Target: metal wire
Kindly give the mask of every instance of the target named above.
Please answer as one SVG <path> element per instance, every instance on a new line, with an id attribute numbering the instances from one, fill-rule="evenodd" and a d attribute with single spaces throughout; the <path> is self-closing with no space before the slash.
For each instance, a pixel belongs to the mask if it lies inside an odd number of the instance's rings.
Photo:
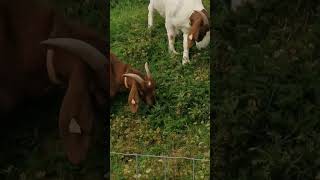
<path id="1" fill-rule="evenodd" d="M 211 161 L 207 159 L 192 158 L 188 157 L 173 157 L 169 156 L 153 155 L 146 154 L 128 153 L 110 152 L 110 154 L 120 155 L 127 156 L 134 156 L 136 161 L 136 179 L 140 178 L 139 177 L 139 161 L 138 157 L 144 157 L 157 158 L 161 158 L 163 159 L 164 167 L 164 179 L 166 180 L 167 178 L 167 174 L 168 164 L 167 159 L 183 159 L 192 161 L 192 179 L 195 180 L 195 171 L 196 161 L 209 162 Z"/>
<path id="2" fill-rule="evenodd" d="M 149 157 L 159 158 L 172 159 L 185 159 L 190 160 L 201 161 L 208 162 L 211 160 L 203 159 L 194 158 L 186 157 L 172 157 L 168 156 L 152 155 L 143 154 L 131 153 L 123 153 L 113 152 L 109 152 L 112 154 L 122 155 L 129 156 L 134 156 Z"/>

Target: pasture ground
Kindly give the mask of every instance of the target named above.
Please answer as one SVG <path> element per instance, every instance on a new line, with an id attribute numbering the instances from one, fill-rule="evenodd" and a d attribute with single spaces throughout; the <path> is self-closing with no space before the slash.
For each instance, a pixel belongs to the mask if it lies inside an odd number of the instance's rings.
<path id="1" fill-rule="evenodd" d="M 182 33 L 177 37 L 175 46 L 180 55 L 172 55 L 168 53 L 166 33 L 164 25 L 164 19 L 156 13 L 154 26 L 150 32 L 147 28 L 148 1 L 137 0 L 133 1 L 125 0 L 121 1 L 111 1 L 111 22 L 110 26 L 111 42 L 111 50 L 123 61 L 144 72 L 144 63 L 148 62 L 152 74 L 157 84 L 156 92 L 157 96 L 157 105 L 150 110 L 142 103 L 137 114 L 131 114 L 127 102 L 127 93 L 118 96 L 112 105 L 111 112 L 111 151 L 116 152 L 174 156 L 183 156 L 209 159 L 210 149 L 210 118 L 209 103 L 210 90 L 209 67 L 210 63 L 209 48 L 200 51 L 193 46 L 190 53 L 191 64 L 182 67 Z M 112 155 L 112 179 L 133 179 L 135 172 L 135 158 Z M 163 179 L 163 162 L 156 159 L 143 158 L 139 161 L 140 179 Z M 169 171 L 166 176 L 191 180 L 192 162 L 171 160 L 169 164 Z M 209 179 L 209 162 L 196 164 L 196 179 Z M 209 1 L 205 0 L 205 6 L 209 10 Z"/>

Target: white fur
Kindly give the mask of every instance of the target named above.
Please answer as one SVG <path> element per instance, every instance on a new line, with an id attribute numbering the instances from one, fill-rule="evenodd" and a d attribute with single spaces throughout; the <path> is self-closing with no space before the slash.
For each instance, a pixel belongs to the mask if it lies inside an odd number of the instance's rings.
<path id="1" fill-rule="evenodd" d="M 190 62 L 189 58 L 189 54 L 188 41 L 188 34 L 184 33 L 183 36 L 183 47 L 184 51 L 183 52 L 183 56 L 182 63 L 183 65 Z"/>
<path id="2" fill-rule="evenodd" d="M 148 16 L 148 26 L 149 28 L 153 26 L 153 16 L 154 10 L 157 10 L 161 16 L 165 17 L 165 26 L 167 31 L 168 43 L 168 48 L 171 53 L 178 54 L 174 48 L 175 38 L 179 29 L 183 34 L 183 55 L 182 64 L 186 64 L 186 63 L 190 62 L 189 57 L 188 38 L 188 34 L 191 28 L 190 23 L 190 17 L 194 11 L 201 11 L 204 7 L 201 0 L 150 0 L 148 8 L 149 11 Z M 202 48 L 209 44 L 210 38 L 210 32 L 208 32 L 204 39 L 200 42 L 197 43 L 197 47 Z"/>
<path id="3" fill-rule="evenodd" d="M 208 31 L 202 40 L 203 41 L 197 42 L 196 41 L 196 46 L 199 50 L 204 48 L 208 46 L 210 41 L 210 31 Z"/>

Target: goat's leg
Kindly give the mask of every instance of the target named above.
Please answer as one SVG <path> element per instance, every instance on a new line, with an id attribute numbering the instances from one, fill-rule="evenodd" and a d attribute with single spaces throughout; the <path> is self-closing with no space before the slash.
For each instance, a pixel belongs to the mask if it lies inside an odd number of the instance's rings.
<path id="1" fill-rule="evenodd" d="M 172 25 L 170 23 L 166 23 L 165 25 L 167 30 L 168 42 L 168 46 L 169 52 L 173 53 L 174 54 L 179 54 L 176 51 L 174 46 L 176 34 L 176 28 Z"/>
<path id="2" fill-rule="evenodd" d="M 183 49 L 184 47 L 183 56 L 182 63 L 183 65 L 190 62 L 189 58 L 189 54 L 188 41 L 188 34 L 184 33 L 183 36 Z"/>
<path id="3" fill-rule="evenodd" d="M 153 0 L 150 0 L 150 2 L 148 8 L 148 28 L 151 28 L 153 25 L 153 14 L 154 10 L 153 5 Z"/>

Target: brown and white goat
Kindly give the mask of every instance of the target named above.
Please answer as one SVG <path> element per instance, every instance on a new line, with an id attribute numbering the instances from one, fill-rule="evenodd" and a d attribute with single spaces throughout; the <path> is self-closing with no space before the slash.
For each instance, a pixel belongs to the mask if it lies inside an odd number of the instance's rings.
<path id="1" fill-rule="evenodd" d="M 145 63 L 145 67 L 146 75 L 144 75 L 140 72 L 129 65 L 123 63 L 112 53 L 110 53 L 111 68 L 110 81 L 110 97 L 114 97 L 118 92 L 126 89 L 130 91 L 128 99 L 128 103 L 132 112 L 136 112 L 141 98 L 145 103 L 151 106 L 155 104 L 155 82 L 152 77 L 147 63 Z"/>
<path id="2" fill-rule="evenodd" d="M 195 42 L 198 49 L 204 48 L 209 45 L 210 39 L 210 33 L 209 14 L 205 9 L 203 5 L 202 0 L 150 0 L 148 8 L 148 26 L 149 28 L 153 26 L 154 10 L 157 10 L 161 16 L 165 17 L 165 26 L 167 31 L 168 45 L 169 52 L 176 54 L 178 54 L 175 49 L 174 45 L 176 36 L 179 32 L 180 29 L 183 33 L 183 55 L 182 64 L 190 63 L 189 56 L 189 50 Z"/>
<path id="3" fill-rule="evenodd" d="M 18 104 L 25 103 L 30 99 L 41 97 L 47 94 L 62 88 L 67 89 L 60 109 L 59 118 L 59 129 L 67 154 L 68 159 L 74 164 L 78 164 L 85 159 L 88 150 L 92 135 L 93 123 L 98 109 L 104 107 L 108 100 L 108 92 L 109 90 L 106 71 L 108 67 L 106 53 L 107 42 L 91 29 L 83 25 L 69 21 L 55 12 L 55 10 L 46 4 L 39 3 L 39 1 L 10 0 L 2 0 L 0 3 L 0 80 L 1 84 L 0 89 L 0 115 L 6 114 L 12 111 Z M 71 43 L 72 48 L 68 49 L 50 45 L 50 41 L 46 47 L 40 43 L 50 38 L 70 38 L 80 40 L 76 42 L 70 39 L 58 40 L 67 44 L 68 47 Z M 84 43 L 88 45 L 83 47 Z M 90 46 L 93 48 L 86 48 Z"/>
<path id="4" fill-rule="evenodd" d="M 78 164 L 86 158 L 93 132 L 93 126 L 97 111 L 101 109 L 106 112 L 105 105 L 109 103 L 109 98 L 114 96 L 117 90 L 115 86 L 122 87 L 123 83 L 127 82 L 127 87 L 131 89 L 129 97 L 132 105 L 132 111 L 136 113 L 139 96 L 151 106 L 154 102 L 154 84 L 149 72 L 145 78 L 141 73 L 118 61 L 112 56 L 108 59 L 107 41 L 100 37 L 97 33 L 86 26 L 69 21 L 59 15 L 49 6 L 34 1 L 14 0 L 1 0 L 0 6 L 0 115 L 11 111 L 16 105 L 36 97 L 40 97 L 59 88 L 66 89 L 59 115 L 59 131 L 64 143 L 68 159 L 74 164 Z M 122 76 L 128 78 L 124 81 Z"/>

